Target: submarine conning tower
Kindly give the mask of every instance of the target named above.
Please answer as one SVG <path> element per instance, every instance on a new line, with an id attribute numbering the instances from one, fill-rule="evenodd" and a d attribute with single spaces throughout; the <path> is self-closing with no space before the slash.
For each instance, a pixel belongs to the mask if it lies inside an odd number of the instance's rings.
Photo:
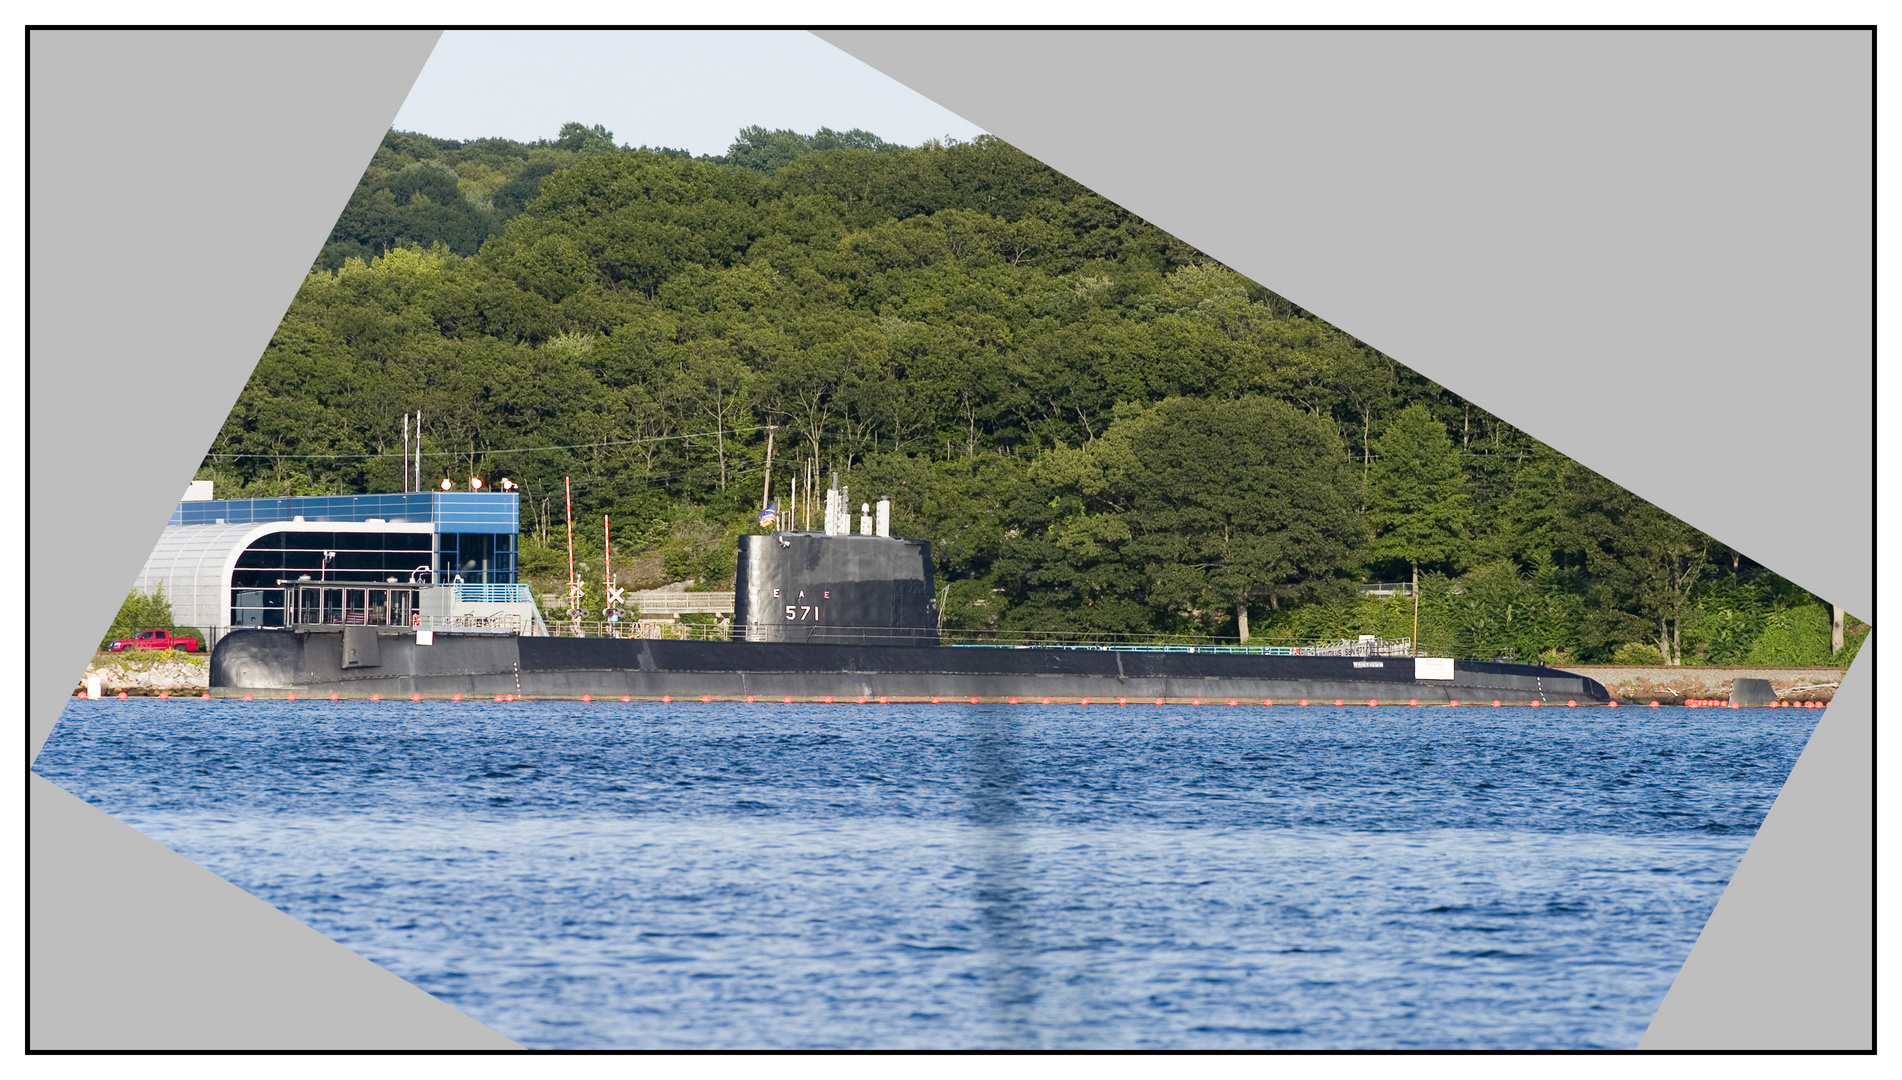
<path id="1" fill-rule="evenodd" d="M 851 533 L 844 491 L 836 487 L 826 492 L 825 531 L 786 530 L 740 537 L 735 587 L 734 641 L 936 646 L 939 642 L 935 583 L 929 542 L 889 536 L 889 500 L 880 499 L 876 530 L 867 505 L 858 534 Z"/>

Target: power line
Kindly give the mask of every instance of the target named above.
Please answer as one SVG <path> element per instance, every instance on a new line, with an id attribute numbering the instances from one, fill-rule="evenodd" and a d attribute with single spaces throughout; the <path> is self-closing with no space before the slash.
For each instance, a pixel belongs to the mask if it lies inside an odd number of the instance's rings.
<path id="1" fill-rule="evenodd" d="M 477 451 L 437 451 L 410 455 L 414 457 L 486 457 L 506 454 L 602 448 L 721 436 L 729 434 L 740 435 L 767 429 L 765 425 L 746 429 L 724 429 L 708 432 L 627 440 L 619 440 L 582 444 L 518 448 L 492 449 Z M 227 459 L 300 460 L 323 459 L 329 460 L 401 457 L 402 453 L 378 452 L 374 453 L 315 454 L 261 453 L 207 453 L 206 458 Z"/>

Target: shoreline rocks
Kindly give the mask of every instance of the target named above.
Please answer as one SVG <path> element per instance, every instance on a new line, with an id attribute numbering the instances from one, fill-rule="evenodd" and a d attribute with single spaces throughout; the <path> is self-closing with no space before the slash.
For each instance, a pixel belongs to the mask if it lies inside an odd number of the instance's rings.
<path id="1" fill-rule="evenodd" d="M 99 654 L 79 678 L 73 694 L 77 696 L 86 692 L 88 681 L 97 678 L 104 695 L 111 696 L 123 692 L 130 696 L 155 696 L 160 693 L 197 695 L 209 689 L 208 654 L 169 653 Z"/>
<path id="2" fill-rule="evenodd" d="M 1598 680 L 1623 703 L 1645 704 L 1654 699 L 1662 705 L 1679 705 L 1688 700 L 1729 700 L 1734 680 L 1742 678 L 1767 680 L 1780 701 L 1829 703 L 1846 669 L 1840 668 L 1740 668 L 1736 667 L 1569 665 L 1562 669 Z"/>

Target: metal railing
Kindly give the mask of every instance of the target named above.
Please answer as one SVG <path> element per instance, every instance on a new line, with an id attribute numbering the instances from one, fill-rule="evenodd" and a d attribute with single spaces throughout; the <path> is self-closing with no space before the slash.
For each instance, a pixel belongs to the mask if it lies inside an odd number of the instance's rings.
<path id="1" fill-rule="evenodd" d="M 1407 639 L 1256 639 L 1245 645 L 1232 639 L 1193 641 L 1167 635 L 1112 635 L 1054 632 L 940 630 L 939 643 L 946 647 L 1027 649 L 1034 648 L 1110 652 L 1322 657 L 1408 658 L 1417 654 Z M 555 637 L 709 641 L 728 642 L 735 637 L 730 619 L 708 624 L 679 622 L 663 619 L 588 620 L 546 619 L 546 634 Z M 541 631 L 531 617 L 509 614 L 417 617 L 416 629 L 540 635 Z M 848 642 L 861 645 L 869 638 L 889 637 L 894 644 L 918 645 L 917 631 L 887 628 L 810 627 L 806 643 Z M 1519 662 L 1510 657 L 1423 642 L 1419 655 L 1489 662 Z"/>
<path id="2" fill-rule="evenodd" d="M 1363 583 L 1358 586 L 1359 593 L 1364 596 L 1411 596 L 1413 589 L 1411 582 L 1400 582 L 1398 583 Z"/>
<path id="3" fill-rule="evenodd" d="M 451 586 L 456 590 L 455 598 L 458 602 L 473 603 L 534 603 L 530 588 L 525 584 L 457 583 Z"/>
<path id="4" fill-rule="evenodd" d="M 1282 639 L 1271 642 L 1184 641 L 1159 635 L 1095 635 L 1054 632 L 993 632 L 944 630 L 939 633 L 940 645 L 968 648 L 1043 648 L 1094 651 L 1151 652 L 1232 655 L 1370 657 L 1406 657 L 1414 654 L 1407 640 Z M 594 619 L 580 621 L 552 619 L 547 621 L 549 635 L 560 637 L 599 637 L 713 641 L 733 640 L 732 624 L 727 620 L 708 625 L 645 619 L 610 622 Z M 807 643 L 826 643 L 827 636 L 859 644 L 869 637 L 889 636 L 895 644 L 916 644 L 917 631 L 893 628 L 809 627 Z"/>
<path id="5" fill-rule="evenodd" d="M 625 594 L 626 610 L 637 613 L 641 619 L 671 618 L 684 614 L 734 615 L 736 594 L 732 592 L 689 592 L 669 590 L 633 591 Z M 543 610 L 557 614 L 567 610 L 568 597 L 564 594 L 542 594 L 539 599 Z"/>
<path id="6" fill-rule="evenodd" d="M 1185 641 L 1158 636 L 1120 635 L 1110 637 L 1042 632 L 995 632 L 945 631 L 940 635 L 945 645 L 970 648 L 1050 648 L 1093 651 L 1227 655 L 1404 657 L 1414 655 L 1408 640 L 1282 639 L 1255 642 Z"/>
<path id="7" fill-rule="evenodd" d="M 597 620 L 551 620 L 546 621 L 549 635 L 555 637 L 605 638 L 628 639 L 719 641 L 729 641 L 732 637 L 730 624 L 706 625 L 647 619 L 612 622 Z"/>
<path id="8" fill-rule="evenodd" d="M 643 618 L 684 614 L 734 614 L 736 593 L 728 592 L 641 591 L 627 593 L 628 604 L 640 612 Z"/>
<path id="9" fill-rule="evenodd" d="M 499 613 L 487 615 L 464 614 L 448 616 L 434 615 L 413 615 L 414 629 L 441 630 L 481 631 L 522 635 L 536 635 L 536 621 L 532 616 Z"/>

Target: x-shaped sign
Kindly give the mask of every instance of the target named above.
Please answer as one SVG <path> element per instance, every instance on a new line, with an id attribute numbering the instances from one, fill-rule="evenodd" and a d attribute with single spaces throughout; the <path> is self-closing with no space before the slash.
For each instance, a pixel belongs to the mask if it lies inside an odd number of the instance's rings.
<path id="1" fill-rule="evenodd" d="M 624 599 L 625 588 L 617 586 L 609 586 L 608 593 L 608 604 L 612 607 L 617 607 L 621 605 Z"/>

